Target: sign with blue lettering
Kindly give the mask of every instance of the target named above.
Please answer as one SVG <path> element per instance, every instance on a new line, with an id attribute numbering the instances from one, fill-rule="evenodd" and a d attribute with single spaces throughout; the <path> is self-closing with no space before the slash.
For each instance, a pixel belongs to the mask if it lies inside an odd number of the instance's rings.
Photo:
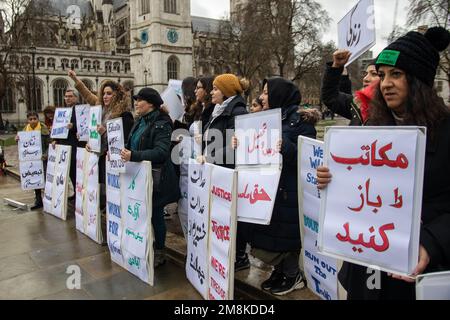
<path id="1" fill-rule="evenodd" d="M 70 124 L 71 119 L 72 115 L 72 108 L 56 108 L 53 123 L 51 134 L 51 138 L 56 139 L 67 139 L 69 131 L 68 124 Z"/>
<path id="2" fill-rule="evenodd" d="M 321 298 L 325 300 L 338 300 L 337 271 L 337 260 L 318 254 L 317 239 L 319 231 L 319 217 L 321 193 L 317 188 L 316 169 L 323 164 L 324 150 L 323 142 L 299 136 L 299 146 L 299 180 L 299 208 L 301 231 L 302 238 L 304 270 L 309 289 Z"/>

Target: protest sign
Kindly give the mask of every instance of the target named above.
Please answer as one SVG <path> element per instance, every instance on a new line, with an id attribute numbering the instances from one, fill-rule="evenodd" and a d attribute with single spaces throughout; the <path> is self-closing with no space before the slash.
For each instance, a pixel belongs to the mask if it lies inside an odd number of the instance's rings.
<path id="1" fill-rule="evenodd" d="M 125 172 L 125 165 L 121 157 L 121 151 L 125 148 L 124 142 L 123 123 L 122 118 L 118 118 L 111 120 L 107 121 L 108 150 L 109 154 L 108 160 L 111 170 L 118 173 Z"/>
<path id="2" fill-rule="evenodd" d="M 77 132 L 79 136 L 79 141 L 85 141 L 87 142 L 89 138 L 89 129 L 88 122 L 90 105 L 77 105 L 76 107 L 75 105 L 76 118 L 77 128 Z"/>
<path id="3" fill-rule="evenodd" d="M 57 154 L 57 149 L 50 144 L 48 151 L 47 171 L 46 174 L 44 194 L 43 201 L 43 211 L 50 213 L 52 210 L 53 186 L 55 171 L 55 166 Z"/>
<path id="4" fill-rule="evenodd" d="M 106 163 L 106 190 L 107 202 L 106 206 L 107 220 L 107 241 L 110 252 L 111 260 L 113 261 L 122 267 L 124 267 L 121 245 L 122 231 L 122 222 L 121 201 L 120 178 L 120 173 L 113 171 L 108 160 Z"/>
<path id="5" fill-rule="evenodd" d="M 172 88 L 175 92 L 180 98 L 183 105 L 184 105 L 184 98 L 182 88 L 182 80 L 170 79 L 169 78 L 168 88 Z"/>
<path id="6" fill-rule="evenodd" d="M 101 125 L 102 121 L 102 106 L 96 106 L 94 107 L 90 107 L 89 112 L 90 110 L 89 117 L 89 136 L 88 143 L 92 151 L 95 152 L 100 153 L 101 149 L 101 136 L 97 128 L 98 125 Z"/>
<path id="7" fill-rule="evenodd" d="M 151 226 L 152 210 L 152 198 L 153 184 L 151 172 L 151 163 L 147 161 L 137 163 L 127 162 L 125 173 L 120 175 L 121 197 L 122 227 L 122 241 L 121 246 L 123 259 L 125 267 L 129 272 L 135 275 L 143 281 L 153 286 L 154 278 L 154 270 L 153 263 L 154 259 L 153 240 L 153 230 Z"/>
<path id="8" fill-rule="evenodd" d="M 56 148 L 55 160 L 54 163 L 51 162 L 53 153 L 49 152 L 49 163 L 53 168 L 53 181 L 51 187 L 51 206 L 47 212 L 63 220 L 67 220 L 67 199 L 69 176 L 69 172 L 71 157 L 71 146 L 57 145 Z M 52 147 L 48 148 L 52 150 Z"/>
<path id="9" fill-rule="evenodd" d="M 28 190 L 43 189 L 45 186 L 44 174 L 43 161 L 41 160 L 34 160 L 30 161 L 21 161 L 19 164 L 20 170 L 21 184 L 22 190 Z"/>
<path id="10" fill-rule="evenodd" d="M 210 198 L 209 194 L 210 188 L 212 164 L 200 164 L 195 160 L 191 160 L 189 164 L 188 187 L 189 202 L 188 213 L 187 257 L 186 266 L 186 274 L 188 279 L 202 296 L 206 300 L 208 297 L 208 265 L 209 267 L 208 252 L 209 218 Z"/>
<path id="11" fill-rule="evenodd" d="M 72 112 L 72 108 L 56 108 L 53 122 L 51 134 L 51 138 L 56 139 L 67 139 L 69 131 L 68 124 L 72 123 L 71 122 Z"/>
<path id="12" fill-rule="evenodd" d="M 416 279 L 416 300 L 450 300 L 450 271 L 441 272 L 431 273 L 419 275 Z"/>
<path id="13" fill-rule="evenodd" d="M 18 143 L 18 147 L 19 161 L 31 161 L 42 160 L 42 153 L 41 132 L 39 131 L 22 131 L 17 133 L 19 138 Z"/>
<path id="14" fill-rule="evenodd" d="M 417 264 L 419 249 L 419 235 L 422 197 L 425 148 L 425 129 L 414 127 L 333 127 L 327 129 L 325 137 L 325 148 L 324 165 L 329 167 L 333 177 L 331 182 L 324 192 L 321 205 L 319 232 L 319 248 L 321 253 L 354 263 L 396 274 L 405 275 L 411 274 Z"/>
<path id="15" fill-rule="evenodd" d="M 91 152 L 87 152 L 85 159 L 85 174 L 87 175 L 86 180 L 83 210 L 85 216 L 84 221 L 84 226 L 85 234 L 100 245 L 102 242 L 100 211 L 100 196 L 99 173 L 99 168 L 98 164 L 99 160 L 99 156 L 95 153 Z"/>
<path id="16" fill-rule="evenodd" d="M 86 148 L 77 148 L 76 158 L 76 174 L 75 207 L 75 211 L 76 229 L 85 234 L 84 223 L 84 198 L 86 182 L 85 168 L 85 161 L 87 154 Z"/>
<path id="17" fill-rule="evenodd" d="M 281 139 L 282 128 L 281 113 L 281 108 L 278 109 L 256 113 L 249 114 L 236 117 L 235 124 L 236 129 L 235 134 L 239 142 L 236 153 L 236 165 L 244 165 L 281 164 L 282 160 L 281 154 L 276 149 L 277 144 Z"/>
<path id="18" fill-rule="evenodd" d="M 319 224 L 319 217 L 321 193 L 317 188 L 316 169 L 323 164 L 324 150 L 323 142 L 299 136 L 298 141 L 299 194 L 299 215 L 303 262 L 305 276 L 310 290 L 324 300 L 338 300 L 337 260 L 324 256 L 318 252 L 317 243 Z"/>
<path id="19" fill-rule="evenodd" d="M 236 171 L 218 166 L 213 166 L 211 176 L 210 199 L 211 205 L 209 229 L 208 286 L 208 300 L 232 300 L 234 296 L 234 270 L 236 231 L 237 220 L 236 213 Z"/>
<path id="20" fill-rule="evenodd" d="M 374 4 L 374 0 L 360 0 L 346 15 L 338 24 L 338 45 L 340 49 L 348 49 L 352 54 L 347 64 L 348 65 L 357 59 L 374 45 L 376 41 Z"/>
<path id="21" fill-rule="evenodd" d="M 182 103 L 181 96 L 179 97 L 176 92 L 175 89 L 169 86 L 161 95 L 161 97 L 163 100 L 165 105 L 169 111 L 169 115 L 173 121 L 178 120 L 180 119 L 184 112 L 184 108 Z"/>

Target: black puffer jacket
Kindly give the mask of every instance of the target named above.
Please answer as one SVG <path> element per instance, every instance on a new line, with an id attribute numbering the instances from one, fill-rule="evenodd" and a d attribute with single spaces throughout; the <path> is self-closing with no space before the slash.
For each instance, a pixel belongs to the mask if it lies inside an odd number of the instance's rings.
<path id="1" fill-rule="evenodd" d="M 298 136 L 301 135 L 312 138 L 316 138 L 316 131 L 314 126 L 320 116 L 316 116 L 313 112 L 300 112 L 298 106 L 301 101 L 300 91 L 295 84 L 282 78 L 272 78 L 268 80 L 269 102 L 271 109 L 276 108 L 282 108 L 282 145 L 283 167 L 277 193 L 270 225 L 266 226 L 259 225 L 255 225 L 254 231 L 250 241 L 253 247 L 266 250 L 273 252 L 288 252 L 299 251 L 301 247 L 299 227 L 299 223 L 297 159 L 298 151 L 297 147 L 298 141 Z"/>
<path id="2" fill-rule="evenodd" d="M 229 168 L 234 169 L 235 165 L 235 159 L 231 159 L 231 162 L 227 163 L 226 154 L 234 155 L 234 151 L 231 147 L 231 140 L 232 134 L 235 128 L 235 117 L 240 115 L 247 114 L 246 104 L 245 101 L 241 95 L 237 95 L 226 107 L 221 115 L 212 121 L 212 112 L 215 108 L 211 106 L 212 110 L 208 109 L 211 113 L 207 123 L 203 127 L 205 145 L 203 152 L 207 159 L 207 162 Z M 218 130 L 216 133 L 221 133 L 222 141 L 222 147 L 215 146 L 215 138 L 213 131 Z M 230 130 L 228 136 L 227 135 L 227 130 Z M 206 148 L 207 153 L 204 152 Z M 210 159 L 216 160 L 214 162 Z"/>

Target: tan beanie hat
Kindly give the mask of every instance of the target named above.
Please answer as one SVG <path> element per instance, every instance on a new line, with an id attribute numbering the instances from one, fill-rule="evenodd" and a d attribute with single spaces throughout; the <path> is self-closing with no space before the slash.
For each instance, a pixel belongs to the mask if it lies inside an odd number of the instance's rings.
<path id="1" fill-rule="evenodd" d="M 247 88 L 243 88 L 240 81 L 236 75 L 232 74 L 223 74 L 216 77 L 213 83 L 213 85 L 217 87 L 224 95 L 224 96 L 229 98 L 238 94 L 242 94 L 245 89 Z"/>

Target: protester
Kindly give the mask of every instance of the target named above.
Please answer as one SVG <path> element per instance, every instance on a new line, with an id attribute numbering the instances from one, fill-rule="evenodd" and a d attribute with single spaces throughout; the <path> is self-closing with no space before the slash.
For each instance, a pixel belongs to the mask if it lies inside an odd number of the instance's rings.
<path id="1" fill-rule="evenodd" d="M 55 107 L 50 105 L 43 109 L 44 119 L 44 124 L 46 125 L 50 132 L 51 132 L 53 124 L 54 117 L 55 111 Z"/>
<path id="2" fill-rule="evenodd" d="M 200 119 L 195 119 L 201 121 L 200 132 L 203 133 L 204 131 L 204 127 L 208 122 L 210 118 L 215 106 L 212 102 L 212 98 L 211 93 L 213 89 L 213 84 L 215 77 L 211 76 L 204 77 L 199 77 L 195 91 L 196 99 L 199 109 L 201 110 Z"/>
<path id="3" fill-rule="evenodd" d="M 37 112 L 32 111 L 27 113 L 27 118 L 28 124 L 24 127 L 23 131 L 27 132 L 34 131 L 40 131 L 41 135 L 42 155 L 43 165 L 45 169 L 46 167 L 50 135 L 50 133 L 45 123 L 39 121 L 39 116 Z M 34 210 L 39 209 L 43 207 L 42 193 L 42 189 L 35 189 L 35 201 L 34 205 L 29 209 Z M 18 134 L 16 137 L 16 142 L 20 140 Z"/>
<path id="4" fill-rule="evenodd" d="M 337 50 L 333 55 L 333 62 L 326 65 L 326 69 L 322 84 L 321 97 L 322 101 L 331 111 L 340 115 L 350 120 L 350 125 L 362 125 L 368 120 L 369 104 L 374 92 L 374 86 L 379 80 L 375 67 L 375 60 L 369 62 L 363 82 L 363 89 L 356 92 L 354 98 L 351 94 L 340 91 L 342 73 L 346 64 L 349 60 L 351 53 L 347 50 Z"/>
<path id="5" fill-rule="evenodd" d="M 165 253 L 164 253 L 166 233 L 166 229 L 163 210 L 166 205 L 170 203 L 177 202 L 180 197 L 180 192 L 178 186 L 178 180 L 171 159 L 170 154 L 171 136 L 173 128 L 172 121 L 167 113 L 160 109 L 163 101 L 158 92 L 151 88 L 143 88 L 133 97 L 136 101 L 135 105 L 135 109 L 139 117 L 131 131 L 130 136 L 126 145 L 126 149 L 122 150 L 121 155 L 123 160 L 135 162 L 148 161 L 152 161 L 153 183 L 152 224 L 154 229 L 155 239 L 154 245 L 155 253 L 154 266 L 157 267 L 165 263 Z"/>
<path id="6" fill-rule="evenodd" d="M 430 28 L 425 35 L 417 32 L 410 32 L 392 43 L 382 51 L 376 62 L 380 83 L 375 90 L 375 95 L 372 101 L 367 125 L 380 126 L 425 126 L 427 130 L 427 138 L 422 205 L 419 261 L 411 276 L 416 276 L 420 274 L 446 270 L 450 270 L 450 185 L 447 180 L 450 175 L 450 110 L 433 88 L 435 78 L 440 59 L 439 51 L 446 49 L 450 42 L 450 33 L 442 28 Z M 348 293 L 347 299 L 376 299 L 380 300 L 415 299 L 415 290 L 414 279 L 381 272 L 381 287 L 370 290 L 367 285 L 368 277 L 372 276 L 373 272 L 368 272 L 367 268 L 345 262 L 339 274 L 339 280 Z M 328 168 L 320 167 L 318 171 L 318 186 L 323 190 L 331 181 L 331 174 Z"/>
<path id="7" fill-rule="evenodd" d="M 282 143 L 277 147 L 283 158 L 283 166 L 270 225 L 266 226 L 260 225 L 254 225 L 251 237 L 252 254 L 266 263 L 275 266 L 269 279 L 262 283 L 262 289 L 277 295 L 283 295 L 304 286 L 304 279 L 299 267 L 299 258 L 301 247 L 298 208 L 297 140 L 299 135 L 316 138 L 315 124 L 320 118 L 319 112 L 314 109 L 298 109 L 301 102 L 301 95 L 297 86 L 291 81 L 279 77 L 275 77 L 264 81 L 264 88 L 261 97 L 263 107 L 273 109 L 282 108 Z"/>
<path id="8" fill-rule="evenodd" d="M 196 94 L 195 96 L 196 85 L 198 81 L 195 77 L 186 77 L 182 82 L 182 91 L 184 103 L 185 111 L 182 119 L 182 123 L 185 124 L 185 128 L 188 129 L 191 125 L 196 119 L 195 119 L 201 111 L 198 108 L 196 101 Z"/>
<path id="9" fill-rule="evenodd" d="M 250 113 L 253 113 L 260 112 L 265 110 L 262 104 L 262 99 L 261 101 L 260 97 L 256 97 L 258 98 L 253 99 L 250 109 Z"/>

